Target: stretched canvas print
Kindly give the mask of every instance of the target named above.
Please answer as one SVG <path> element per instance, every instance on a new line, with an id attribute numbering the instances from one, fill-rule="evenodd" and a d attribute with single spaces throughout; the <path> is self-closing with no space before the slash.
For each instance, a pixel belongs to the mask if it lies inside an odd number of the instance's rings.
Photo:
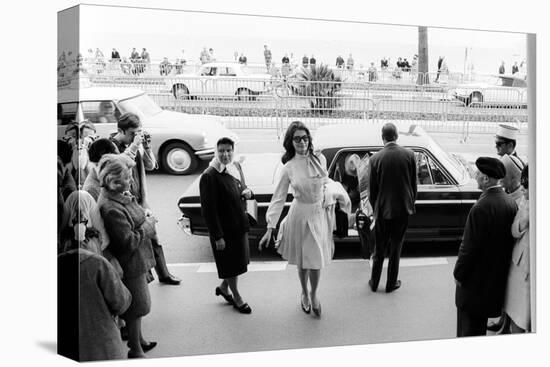
<path id="1" fill-rule="evenodd" d="M 535 34 L 310 19 L 189 11 L 80 5 L 58 12 L 57 170 L 58 176 L 58 353 L 76 361 L 169 357 L 443 339 L 535 332 L 534 150 Z"/>

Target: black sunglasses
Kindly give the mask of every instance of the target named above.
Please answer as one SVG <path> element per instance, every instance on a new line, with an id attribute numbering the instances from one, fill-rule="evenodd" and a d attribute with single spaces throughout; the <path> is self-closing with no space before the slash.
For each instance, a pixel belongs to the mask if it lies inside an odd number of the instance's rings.
<path id="1" fill-rule="evenodd" d="M 507 143 L 503 141 L 496 141 L 495 144 L 496 147 L 499 147 Z"/>
<path id="2" fill-rule="evenodd" d="M 309 137 L 306 135 L 302 135 L 304 136 L 296 136 L 292 138 L 293 142 L 298 144 L 300 141 L 304 141 L 302 142 L 307 143 L 309 141 Z"/>

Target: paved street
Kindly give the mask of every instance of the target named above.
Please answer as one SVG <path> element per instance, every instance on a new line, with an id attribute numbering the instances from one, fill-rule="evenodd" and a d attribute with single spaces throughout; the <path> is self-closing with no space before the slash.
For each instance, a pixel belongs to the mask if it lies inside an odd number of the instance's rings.
<path id="1" fill-rule="evenodd" d="M 372 293 L 367 285 L 371 270 L 368 262 L 361 260 L 335 261 L 322 271 L 319 295 L 322 306 L 322 317 L 317 319 L 300 311 L 300 289 L 295 266 L 284 263 L 253 263 L 239 282 L 242 294 L 253 310 L 252 315 L 241 315 L 213 292 L 219 283 L 213 264 L 194 264 L 170 267 L 172 272 L 183 279 L 181 286 L 168 286 L 153 282 L 150 286 L 152 297 L 152 312 L 143 319 L 143 332 L 147 339 L 158 341 L 159 345 L 148 353 L 148 357 L 161 357 L 321 347 L 404 341 L 454 338 L 456 330 L 456 312 L 454 304 L 453 258 L 437 257 L 438 258 L 402 259 L 400 275 L 403 285 L 399 290 L 389 294 L 384 293 L 386 268 L 383 273 L 378 293 Z"/>

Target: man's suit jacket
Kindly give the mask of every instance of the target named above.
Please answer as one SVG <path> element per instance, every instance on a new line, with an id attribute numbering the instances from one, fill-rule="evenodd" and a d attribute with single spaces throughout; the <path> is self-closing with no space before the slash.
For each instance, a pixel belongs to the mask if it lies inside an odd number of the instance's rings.
<path id="1" fill-rule="evenodd" d="M 412 150 L 402 147 L 394 142 L 389 142 L 378 152 L 374 154 L 370 160 L 370 191 L 369 200 L 373 208 L 375 218 L 392 219 L 414 214 L 415 210 L 414 204 L 417 193 L 417 173 L 415 157 Z"/>
<path id="2" fill-rule="evenodd" d="M 510 265 L 512 251 L 515 241 L 511 233 L 511 227 L 517 211 L 517 204 L 501 187 L 489 189 L 486 193 L 482 194 L 477 203 L 472 207 L 468 216 L 454 271 L 454 277 L 458 282 L 456 289 L 455 302 L 456 306 L 474 314 L 486 317 L 496 317 L 500 315 L 503 304 L 508 273 Z"/>

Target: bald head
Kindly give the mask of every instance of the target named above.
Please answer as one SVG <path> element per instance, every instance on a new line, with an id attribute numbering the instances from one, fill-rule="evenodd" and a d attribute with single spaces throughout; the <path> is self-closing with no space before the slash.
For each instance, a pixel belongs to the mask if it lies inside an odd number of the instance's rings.
<path id="1" fill-rule="evenodd" d="M 397 128 L 393 123 L 386 123 L 382 128 L 382 138 L 384 142 L 384 143 L 389 142 L 396 141 L 398 137 L 398 133 Z"/>

